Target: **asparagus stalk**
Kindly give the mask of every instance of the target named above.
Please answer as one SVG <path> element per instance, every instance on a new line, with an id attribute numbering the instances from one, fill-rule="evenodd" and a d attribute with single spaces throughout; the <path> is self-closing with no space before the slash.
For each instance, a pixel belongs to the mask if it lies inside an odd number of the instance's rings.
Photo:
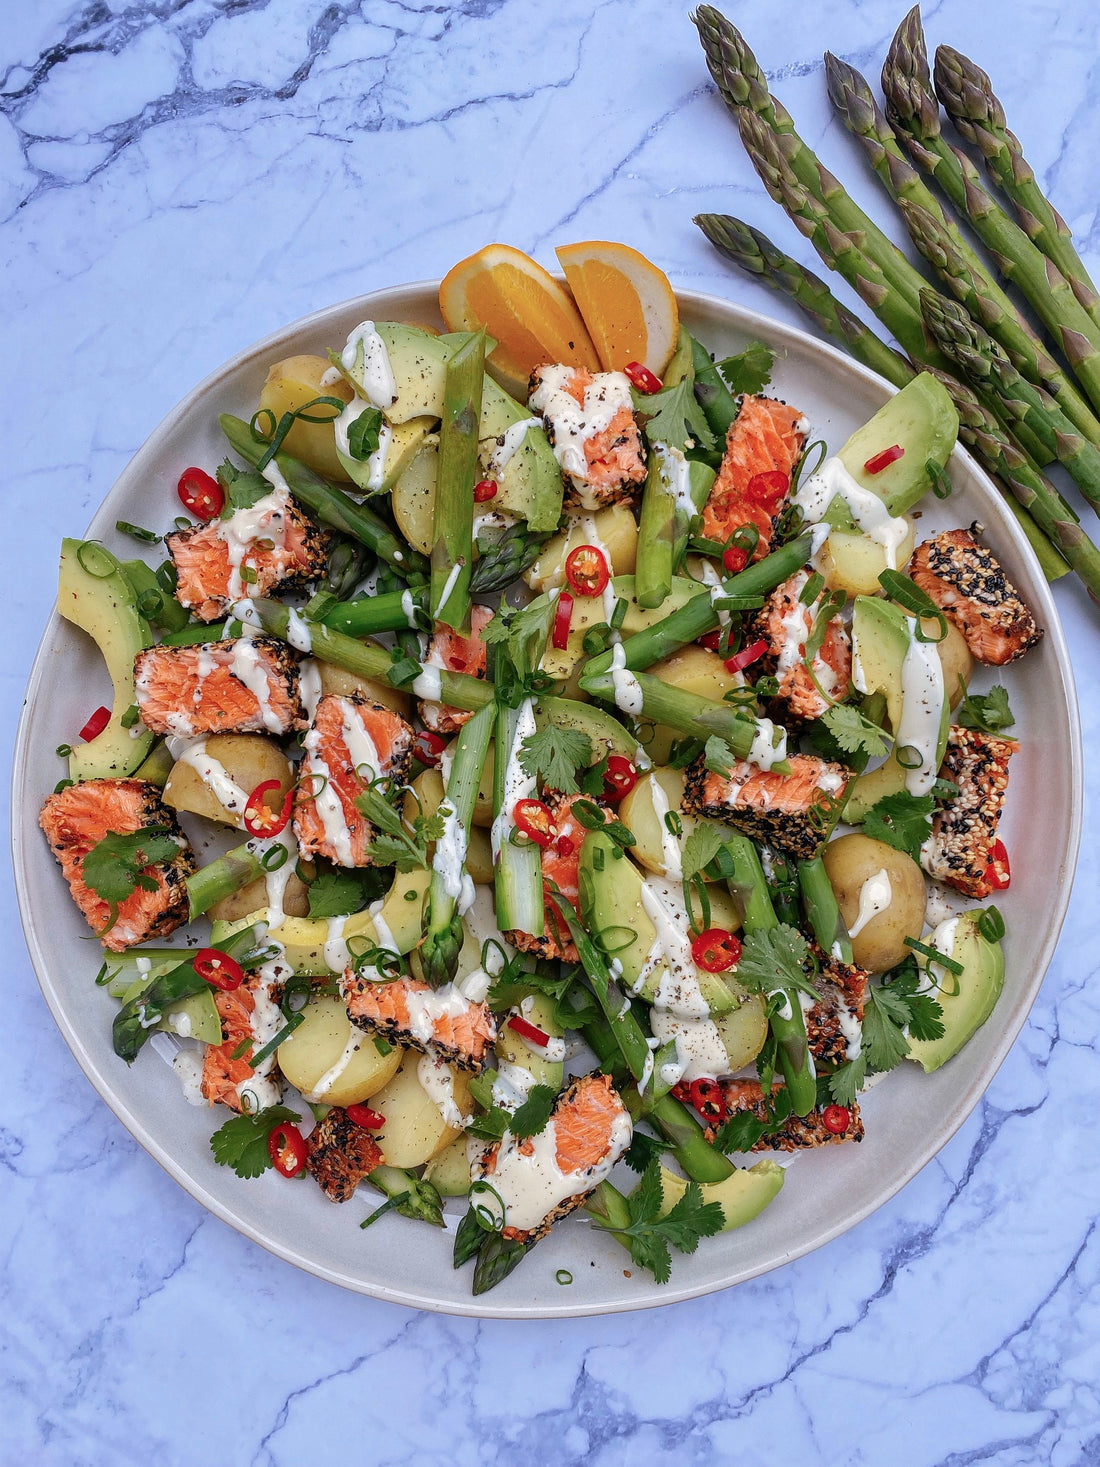
<path id="1" fill-rule="evenodd" d="M 711 74 L 727 106 L 734 114 L 755 113 L 772 132 L 782 137 L 782 145 L 794 173 L 802 185 L 826 207 L 836 229 L 860 236 L 866 252 L 890 285 L 915 311 L 921 278 L 897 248 L 846 193 L 836 178 L 826 170 L 794 130 L 793 121 L 779 102 L 769 94 L 766 76 L 738 30 L 714 6 L 701 5 L 692 18 L 697 27 Z"/>
<path id="2" fill-rule="evenodd" d="M 655 625 L 623 640 L 620 655 L 624 669 L 631 670 L 643 669 L 718 627 L 720 623 L 719 609 L 723 598 L 751 598 L 765 595 L 791 576 L 805 563 L 810 553 L 811 535 L 804 534 L 789 542 L 723 583 L 717 601 L 713 596 L 695 595 L 682 607 Z M 583 676 L 600 677 L 611 669 L 614 653 L 610 651 L 598 655 L 585 664 Z"/>
<path id="3" fill-rule="evenodd" d="M 1058 395 L 1068 416 L 1094 441 L 1100 441 L 1100 424 L 1079 392 L 1045 348 L 1036 330 L 1017 308 L 944 211 L 915 168 L 906 160 L 891 126 L 875 100 L 867 81 L 858 71 L 827 52 L 825 60 L 830 99 L 846 127 L 862 144 L 878 177 L 902 211 L 910 237 L 950 290 L 1002 345 L 1015 365 L 1027 378 Z"/>
<path id="4" fill-rule="evenodd" d="M 730 427 L 737 417 L 738 409 L 737 402 L 703 345 L 692 337 L 692 361 L 694 376 L 693 390 L 709 425 L 718 440 L 724 444 Z"/>
<path id="5" fill-rule="evenodd" d="M 871 331 L 866 324 L 838 302 L 821 279 L 780 251 L 767 236 L 737 218 L 728 215 L 702 214 L 694 219 L 708 240 L 727 258 L 768 285 L 787 294 L 820 329 L 846 347 L 852 356 L 898 387 L 904 386 L 915 375 L 910 365 Z"/>
<path id="6" fill-rule="evenodd" d="M 438 1227 L 444 1227 L 442 1203 L 438 1193 L 432 1184 L 408 1170 L 382 1165 L 374 1168 L 367 1178 L 370 1184 L 390 1199 L 400 1198 L 394 1209 L 402 1215 Z"/>
<path id="7" fill-rule="evenodd" d="M 256 841 L 249 841 L 231 850 L 188 876 L 185 882 L 189 900 L 189 920 L 194 920 L 220 901 L 252 882 L 261 879 L 266 873 L 256 849 Z"/>
<path id="8" fill-rule="evenodd" d="M 395 536 L 383 519 L 285 453 L 275 454 L 274 464 L 293 496 L 313 512 L 323 523 L 352 537 L 410 578 L 423 577 L 427 567 L 423 557 Z M 248 423 L 224 413 L 218 418 L 221 428 L 235 452 L 252 464 L 258 463 L 268 448 L 265 440 L 254 436 Z"/>
<path id="9" fill-rule="evenodd" d="M 992 252 L 1003 276 L 1019 287 L 1055 340 L 1095 409 L 1100 409 L 1100 329 L 1080 304 L 1060 270 L 1048 260 L 983 187 L 977 169 L 967 155 L 949 145 L 941 135 L 938 102 L 931 84 L 918 6 L 912 9 L 898 28 L 884 65 L 881 79 L 890 122 L 902 132 L 913 160 L 934 177 L 955 207 L 966 216 L 980 238 Z"/>
<path id="10" fill-rule="evenodd" d="M 473 595 L 482 595 L 504 590 L 520 577 L 522 573 L 538 559 L 539 554 L 549 535 L 532 533 L 523 521 L 507 527 L 503 535 L 490 546 L 485 548 L 473 569 L 470 588 Z"/>
<path id="11" fill-rule="evenodd" d="M 715 477 L 714 471 L 705 464 L 686 460 L 681 449 L 661 442 L 654 442 L 640 513 L 635 587 L 639 605 L 646 607 L 659 607 L 671 592 L 672 578 L 682 564 L 693 519 L 702 512 Z"/>
<path id="12" fill-rule="evenodd" d="M 1015 208 L 1020 226 L 1064 275 L 1081 305 L 1100 327 L 1100 297 L 1073 244 L 1071 231 L 1036 183 L 1034 172 L 1024 157 L 1018 139 L 1007 127 L 1006 117 L 988 76 L 977 64 L 950 46 L 942 45 L 937 48 L 934 69 L 934 88 L 958 131 L 969 142 L 979 148 L 991 174 Z"/>
<path id="13" fill-rule="evenodd" d="M 526 698 L 516 709 L 500 703 L 496 717 L 494 791 L 494 819 L 491 835 L 495 872 L 496 913 L 498 929 L 503 932 L 519 930 L 537 937 L 544 934 L 545 914 L 540 848 L 532 842 L 520 846 L 510 838 L 515 830 L 513 811 L 518 799 L 536 796 L 535 779 L 525 777 L 519 763 L 521 745 L 536 729 L 532 699 Z"/>
<path id="14" fill-rule="evenodd" d="M 437 813 L 444 818 L 444 831 L 437 841 L 428 892 L 424 937 L 420 952 L 425 980 L 436 989 L 453 980 L 463 940 L 462 913 L 473 899 L 472 883 L 465 870 L 469 833 L 481 776 L 494 726 L 494 707 L 486 705 L 461 727 L 446 787 L 446 793 Z"/>
<path id="15" fill-rule="evenodd" d="M 478 434 L 484 373 L 485 335 L 483 330 L 470 337 L 447 361 L 440 432 L 439 463 L 434 508 L 433 545 L 431 559 L 431 617 L 461 633 L 468 633 L 470 625 L 470 590 L 473 556 L 473 491 L 477 470 Z"/>
<path id="16" fill-rule="evenodd" d="M 350 637 L 358 638 L 401 629 L 428 628 L 428 593 L 425 587 L 361 596 L 345 601 L 337 601 L 322 608 L 315 619 L 326 627 Z M 314 619 L 307 607 L 307 616 Z"/>
<path id="17" fill-rule="evenodd" d="M 826 872 L 823 858 L 819 855 L 813 859 L 800 861 L 798 865 L 798 879 L 805 913 L 818 944 L 826 954 L 833 955 L 835 946 L 837 958 L 850 965 L 853 960 L 851 940 L 843 921 L 835 894 Z"/>
<path id="18" fill-rule="evenodd" d="M 1025 381 L 985 330 L 970 318 L 963 307 L 928 288 L 921 297 L 924 320 L 934 340 L 971 382 L 994 396 L 1013 422 L 1028 427 L 1065 467 L 1094 507 L 1100 507 L 1100 450 L 1081 435 L 1048 393 Z"/>

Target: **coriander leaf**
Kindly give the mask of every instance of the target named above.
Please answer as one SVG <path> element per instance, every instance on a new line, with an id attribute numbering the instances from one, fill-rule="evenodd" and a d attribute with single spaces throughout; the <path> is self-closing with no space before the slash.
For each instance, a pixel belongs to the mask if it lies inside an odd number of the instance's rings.
<path id="1" fill-rule="evenodd" d="M 708 866 L 729 838 L 727 832 L 713 822 L 700 821 L 687 836 L 682 849 L 681 860 L 684 880 L 687 880 L 696 873 Z"/>
<path id="2" fill-rule="evenodd" d="M 508 1130 L 511 1117 L 510 1113 L 502 1107 L 492 1106 L 484 1114 L 476 1116 L 466 1127 L 466 1134 L 488 1141 L 499 1141 Z"/>
<path id="3" fill-rule="evenodd" d="M 157 884 L 155 877 L 146 874 L 146 868 L 172 859 L 179 855 L 180 846 L 165 826 L 150 826 L 134 832 L 123 834 L 110 831 L 87 853 L 82 864 L 82 876 L 86 884 L 104 900 L 115 905 L 127 899 L 139 888 L 156 892 Z"/>
<path id="4" fill-rule="evenodd" d="M 761 929 L 743 935 L 741 956 L 735 971 L 736 983 L 750 991 L 768 994 L 781 990 L 802 990 L 818 1000 L 819 995 L 806 979 L 804 968 L 810 957 L 809 947 L 804 937 L 794 928 L 783 922 L 770 929 Z"/>
<path id="5" fill-rule="evenodd" d="M 865 1081 L 867 1063 L 865 1055 L 861 1053 L 855 1060 L 844 1065 L 827 1078 L 829 1094 L 834 1103 L 850 1108 L 855 1104 L 857 1096 Z"/>
<path id="6" fill-rule="evenodd" d="M 663 1194 L 659 1165 L 652 1163 L 644 1171 L 637 1186 L 627 1199 L 631 1223 L 638 1224 L 652 1220 L 656 1215 L 660 1207 Z"/>
<path id="7" fill-rule="evenodd" d="M 365 872 L 351 869 L 322 871 L 310 884 L 308 890 L 309 918 L 324 919 L 346 915 L 359 911 L 367 903 Z"/>
<path id="8" fill-rule="evenodd" d="M 296 1124 L 301 1120 L 296 1112 L 278 1104 L 251 1114 L 242 1113 L 225 1122 L 210 1138 L 210 1146 L 217 1164 L 230 1166 L 240 1178 L 258 1177 L 272 1165 L 268 1149 L 268 1139 L 276 1126 L 285 1122 Z"/>
<path id="9" fill-rule="evenodd" d="M 418 869 L 426 869 L 427 863 L 426 854 L 418 849 L 410 842 L 392 836 L 385 835 L 375 837 L 370 844 L 371 859 L 379 866 L 394 866 L 398 872 L 406 873 Z"/>
<path id="10" fill-rule="evenodd" d="M 260 473 L 253 469 L 239 470 L 227 459 L 217 470 L 217 478 L 225 493 L 225 502 L 219 517 L 227 520 L 236 510 L 250 508 L 271 492 L 271 485 Z"/>
<path id="11" fill-rule="evenodd" d="M 717 736 L 711 736 L 706 741 L 704 752 L 704 761 L 706 769 L 725 778 L 730 777 L 731 767 L 738 761 L 731 748 L 725 740 Z"/>
<path id="12" fill-rule="evenodd" d="M 618 1234 L 620 1239 L 628 1249 L 635 1265 L 648 1270 L 658 1284 L 666 1284 L 671 1276 L 671 1254 L 667 1243 L 658 1231 L 639 1230 Z"/>
<path id="13" fill-rule="evenodd" d="M 932 795 L 914 796 L 904 791 L 882 797 L 866 814 L 863 824 L 864 833 L 872 838 L 907 854 L 915 861 L 919 859 L 920 848 L 931 833 L 931 817 L 936 803 Z"/>
<path id="14" fill-rule="evenodd" d="M 588 767 L 593 753 L 591 742 L 583 732 L 549 723 L 521 742 L 518 755 L 524 773 L 541 779 L 544 785 L 563 794 L 578 793 L 577 770 Z"/>
<path id="15" fill-rule="evenodd" d="M 578 779 L 580 793 L 597 798 L 603 794 L 608 766 L 608 754 L 584 771 Z"/>
<path id="16" fill-rule="evenodd" d="M 887 749 L 886 737 L 880 728 L 849 704 L 835 704 L 822 715 L 820 720 L 827 728 L 840 748 L 847 753 L 875 756 L 885 754 Z"/>
<path id="17" fill-rule="evenodd" d="M 770 382 L 775 353 L 761 343 L 753 342 L 741 352 L 717 362 L 717 370 L 734 396 L 757 395 Z"/>
<path id="18" fill-rule="evenodd" d="M 629 1221 L 627 1227 L 613 1229 L 615 1235 L 629 1251 L 636 1265 L 648 1269 L 658 1282 L 667 1282 L 671 1271 L 670 1246 L 687 1253 L 695 1251 L 700 1238 L 717 1232 L 722 1228 L 725 1217 L 720 1203 L 704 1203 L 699 1185 L 690 1181 L 683 1195 L 664 1217 L 657 1217 L 663 1198 L 660 1164 L 655 1157 L 645 1169 L 636 1188 L 626 1199 Z"/>
<path id="19" fill-rule="evenodd" d="M 939 1002 L 930 994 L 914 994 L 909 1001 L 909 1033 L 911 1038 L 920 1041 L 932 1041 L 943 1037 L 945 1029 L 942 1019 L 943 1010 Z"/>
<path id="20" fill-rule="evenodd" d="M 652 1162 L 658 1158 L 666 1148 L 666 1143 L 659 1139 L 635 1128 L 631 1143 L 623 1158 L 628 1167 L 637 1172 L 644 1172 Z"/>
<path id="21" fill-rule="evenodd" d="M 995 734 L 1013 726 L 1015 720 L 1010 708 L 1006 688 L 996 684 L 986 695 L 976 694 L 964 697 L 954 715 L 954 720 L 963 726 Z"/>
<path id="22" fill-rule="evenodd" d="M 908 1052 L 909 1047 L 898 1021 L 907 1022 L 909 1009 L 885 988 L 868 984 L 867 988 L 863 1024 L 863 1054 L 867 1068 L 880 1073 L 894 1068 Z"/>
<path id="23" fill-rule="evenodd" d="M 694 447 L 710 450 L 716 449 L 715 437 L 695 396 L 692 382 L 685 377 L 680 383 L 652 394 L 632 393 L 636 414 L 650 443 L 659 442 L 678 449 Z"/>
<path id="24" fill-rule="evenodd" d="M 348 432 L 348 445 L 350 457 L 360 461 L 367 460 L 379 447 L 382 422 L 382 414 L 377 408 L 368 408 L 357 417 L 351 425 Z"/>
<path id="25" fill-rule="evenodd" d="M 410 834 L 397 810 L 374 788 L 365 788 L 355 799 L 356 807 L 380 833 L 373 835 L 370 844 L 371 861 L 376 866 L 394 866 L 401 872 L 427 868 L 426 845 L 429 839 L 437 839 L 442 830 L 442 820 L 419 818 L 414 821 L 414 831 Z"/>
<path id="26" fill-rule="evenodd" d="M 697 1182 L 689 1181 L 685 1192 L 660 1222 L 663 1234 L 668 1241 L 681 1252 L 691 1253 L 696 1250 L 700 1238 L 712 1235 L 721 1230 L 725 1219 L 721 1204 L 716 1202 L 704 1203 L 701 1188 Z"/>
<path id="27" fill-rule="evenodd" d="M 558 1094 L 551 1086 L 536 1084 L 531 1090 L 527 1098 L 516 1110 L 512 1116 L 508 1129 L 518 1138 L 523 1139 L 539 1134 L 546 1128 Z"/>

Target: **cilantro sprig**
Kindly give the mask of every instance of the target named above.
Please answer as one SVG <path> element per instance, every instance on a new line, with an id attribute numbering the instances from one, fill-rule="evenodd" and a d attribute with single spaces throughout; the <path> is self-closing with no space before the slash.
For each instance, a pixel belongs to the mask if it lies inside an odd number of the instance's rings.
<path id="1" fill-rule="evenodd" d="M 825 725 L 839 749 L 848 754 L 875 757 L 886 753 L 888 737 L 883 730 L 852 705 L 836 703 L 822 715 L 820 722 Z"/>
<path id="2" fill-rule="evenodd" d="M 540 779 L 545 787 L 564 794 L 578 793 L 578 771 L 586 769 L 591 762 L 593 753 L 591 741 L 582 731 L 548 724 L 529 736 L 521 744 L 519 750 L 519 763 L 526 774 Z"/>
<path id="3" fill-rule="evenodd" d="M 174 859 L 181 852 L 178 842 L 165 825 L 146 827 L 131 833 L 108 832 L 86 855 L 81 867 L 84 883 L 111 907 L 109 920 L 98 936 L 111 929 L 117 919 L 119 905 L 139 889 L 156 892 L 158 884 L 156 878 L 149 873 L 148 868 Z"/>
<path id="4" fill-rule="evenodd" d="M 987 694 L 972 694 L 964 697 L 954 715 L 955 721 L 963 726 L 992 734 L 998 734 L 1013 726 L 1015 720 L 1010 708 L 1006 689 L 1000 685 L 994 685 Z"/>
<path id="5" fill-rule="evenodd" d="M 223 1124 L 210 1138 L 210 1146 L 216 1163 L 231 1167 L 238 1177 L 246 1179 L 257 1177 L 270 1168 L 272 1163 L 268 1148 L 268 1140 L 275 1127 L 284 1123 L 298 1124 L 300 1116 L 288 1107 L 275 1105 L 251 1114 L 245 1113 L 235 1116 Z"/>
<path id="6" fill-rule="evenodd" d="M 316 919 L 326 919 L 350 914 L 360 911 L 372 900 L 382 894 L 377 867 L 358 869 L 334 869 L 321 871 L 308 887 L 309 917 Z"/>
<path id="7" fill-rule="evenodd" d="M 370 786 L 362 791 L 355 799 L 356 808 L 379 830 L 370 843 L 371 860 L 377 866 L 395 866 L 398 871 L 406 872 L 427 867 L 427 845 L 443 836 L 444 818 L 439 815 L 426 816 L 421 813 L 415 817 L 410 831 L 400 815 L 377 788 Z"/>
<path id="8" fill-rule="evenodd" d="M 559 1092 L 547 1085 L 535 1084 L 524 1101 L 513 1113 L 501 1106 L 492 1105 L 483 1115 L 477 1117 L 467 1128 L 467 1134 L 490 1141 L 499 1140 L 508 1132 L 520 1139 L 526 1139 L 545 1131 Z"/>
<path id="9" fill-rule="evenodd" d="M 819 1002 L 821 996 L 808 979 L 805 969 L 811 962 L 810 950 L 805 938 L 795 928 L 783 922 L 770 929 L 759 929 L 743 936 L 741 955 L 736 968 L 736 982 L 743 988 L 751 992 L 770 994 L 781 990 L 791 993 L 803 992 Z"/>
<path id="10" fill-rule="evenodd" d="M 599 1210 L 599 1188 L 594 1206 L 589 1205 L 589 1213 L 600 1226 L 609 1229 L 629 1252 L 635 1265 L 651 1272 L 658 1283 L 666 1283 L 671 1275 L 671 1248 L 689 1254 L 695 1251 L 701 1238 L 715 1234 L 724 1226 L 724 1214 L 720 1202 L 705 1202 L 699 1184 L 690 1180 L 683 1195 L 663 1217 L 659 1215 L 663 1200 L 660 1165 L 654 1158 L 646 1167 L 636 1188 L 625 1197 L 615 1194 L 617 1216 L 609 1217 Z"/>
<path id="11" fill-rule="evenodd" d="M 918 860 L 921 846 L 931 833 L 931 820 L 936 801 L 932 794 L 917 796 L 904 792 L 898 792 L 883 797 L 872 806 L 866 815 L 863 824 L 864 833 L 870 837 L 907 854 L 914 860 Z"/>

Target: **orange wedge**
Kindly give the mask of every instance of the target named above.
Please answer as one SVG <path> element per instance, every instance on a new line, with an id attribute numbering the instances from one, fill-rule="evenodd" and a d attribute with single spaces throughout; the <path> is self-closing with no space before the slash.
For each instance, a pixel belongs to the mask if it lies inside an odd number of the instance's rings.
<path id="1" fill-rule="evenodd" d="M 555 363 L 599 369 L 599 358 L 582 319 L 567 290 L 524 252 L 503 244 L 489 244 L 452 268 L 440 283 L 440 310 L 449 331 L 476 330 L 483 325 L 498 344 L 487 359 L 487 368 L 504 388 L 522 401 L 526 401 L 530 374 L 537 365 Z"/>
<path id="2" fill-rule="evenodd" d="M 676 298 L 666 275 L 641 253 L 619 242 L 590 241 L 560 247 L 555 250 L 604 370 L 622 370 L 629 362 L 640 362 L 661 377 L 677 345 L 679 322 Z"/>

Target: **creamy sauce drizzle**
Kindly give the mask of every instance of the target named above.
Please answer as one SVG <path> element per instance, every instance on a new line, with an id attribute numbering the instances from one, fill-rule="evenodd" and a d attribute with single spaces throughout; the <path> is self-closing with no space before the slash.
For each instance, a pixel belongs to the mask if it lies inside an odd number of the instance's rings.
<path id="1" fill-rule="evenodd" d="M 892 516 L 881 498 L 858 483 L 837 456 L 832 456 L 801 485 L 791 501 L 801 509 L 806 523 L 816 525 L 822 521 L 834 499 L 838 497 L 845 503 L 853 521 L 868 538 L 883 547 L 888 568 L 897 569 L 897 551 L 908 534 L 908 523 L 904 518 Z"/>

